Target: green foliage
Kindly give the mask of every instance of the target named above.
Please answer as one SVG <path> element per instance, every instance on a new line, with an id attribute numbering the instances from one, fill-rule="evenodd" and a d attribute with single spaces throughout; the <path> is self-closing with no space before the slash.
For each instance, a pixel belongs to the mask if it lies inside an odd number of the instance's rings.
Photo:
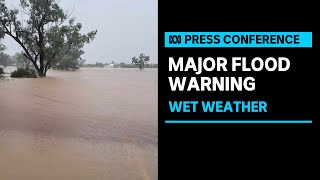
<path id="1" fill-rule="evenodd" d="M 22 68 L 18 68 L 18 69 L 14 71 L 11 73 L 11 77 L 16 78 L 35 78 L 37 77 L 36 72 L 36 71 L 32 69 Z"/>
<path id="2" fill-rule="evenodd" d="M 4 74 L 4 70 L 1 66 L 0 69 L 0 75 Z"/>
<path id="3" fill-rule="evenodd" d="M 115 63 L 114 68 L 135 68 L 138 66 L 135 64 L 126 64 L 122 62 L 123 63 L 117 64 L 116 65 Z M 158 68 L 158 64 L 147 64 L 146 63 L 145 68 Z"/>
<path id="4" fill-rule="evenodd" d="M 12 65 L 11 57 L 8 55 L 2 52 L 0 52 L 0 65 L 4 66 L 5 67 Z"/>
<path id="5" fill-rule="evenodd" d="M 69 19 L 69 25 L 62 26 L 58 31 L 61 31 L 58 33 L 53 31 L 51 39 L 52 41 L 56 42 L 56 47 L 55 45 L 54 49 L 58 49 L 60 48 L 59 52 L 55 57 L 52 62 L 52 64 L 53 68 L 65 70 L 66 69 L 77 69 L 82 65 L 84 64 L 85 60 L 80 57 L 85 53 L 82 49 L 86 43 L 90 43 L 94 39 L 97 32 L 98 31 L 93 31 L 88 33 L 88 34 L 83 35 L 80 33 L 82 26 L 82 24 L 78 23 L 76 24 L 74 23 L 75 19 L 71 19 L 70 21 Z M 63 45 L 62 45 L 58 43 L 65 41 Z"/>
<path id="6" fill-rule="evenodd" d="M 5 46 L 4 46 L 0 44 L 0 65 L 4 66 L 5 67 L 11 65 L 11 57 L 3 52 L 5 50 Z"/>
<path id="7" fill-rule="evenodd" d="M 101 63 L 97 62 L 94 64 L 82 64 L 81 67 L 96 67 L 103 68 L 106 64 Z"/>
<path id="8" fill-rule="evenodd" d="M 54 69 L 62 70 L 66 70 L 73 69 L 71 70 L 79 69 L 79 64 L 77 59 L 72 59 L 72 57 L 68 56 L 64 56 L 57 65 L 54 66 Z"/>
<path id="9" fill-rule="evenodd" d="M 141 53 L 138 58 L 134 57 L 132 59 L 132 64 L 135 64 L 140 67 L 138 68 L 141 70 L 145 68 L 145 64 L 149 61 L 150 61 L 150 57 L 145 55 L 146 54 Z"/>
<path id="10" fill-rule="evenodd" d="M 9 55 L 2 53 L 4 52 L 0 52 L 0 65 L 4 66 L 4 67 L 8 66 L 10 60 L 10 56 L 7 56 Z"/>
<path id="11" fill-rule="evenodd" d="M 31 61 L 28 60 L 23 54 L 23 52 L 19 53 L 15 53 L 12 57 L 11 55 L 11 64 L 17 66 L 19 68 L 23 68 L 28 69 L 32 67 L 32 65 Z"/>
<path id="12" fill-rule="evenodd" d="M 31 63 L 37 71 L 40 76 L 46 76 L 46 72 L 52 67 L 58 67 L 61 60 L 63 64 L 72 65 L 75 63 L 79 64 L 81 60 L 80 56 L 84 53 L 81 49 L 83 48 L 86 43 L 90 43 L 94 38 L 97 32 L 98 31 L 93 31 L 86 34 L 81 34 L 82 25 L 80 23 L 76 23 L 74 18 L 70 19 L 67 25 L 63 25 L 68 19 L 68 15 L 60 7 L 57 0 L 21 0 L 21 12 L 25 13 L 23 16 L 25 20 L 22 26 L 22 21 L 18 20 L 18 17 L 21 17 L 17 9 L 8 9 L 5 5 L 4 0 L 0 0 L 0 38 L 5 34 L 13 38 L 24 50 L 24 55 Z M 65 61 L 73 61 L 70 63 Z"/>
<path id="13" fill-rule="evenodd" d="M 96 62 L 96 66 L 98 67 L 102 67 L 101 68 L 105 66 L 103 63 Z"/>
<path id="14" fill-rule="evenodd" d="M 127 64 L 123 62 L 119 63 L 121 64 L 117 64 L 111 63 L 115 65 L 112 67 L 117 68 L 135 68 L 138 66 L 135 64 Z M 95 64 L 84 64 L 80 67 L 99 67 L 101 68 L 108 64 L 97 63 Z M 158 64 L 145 64 L 145 68 L 158 68 Z"/>

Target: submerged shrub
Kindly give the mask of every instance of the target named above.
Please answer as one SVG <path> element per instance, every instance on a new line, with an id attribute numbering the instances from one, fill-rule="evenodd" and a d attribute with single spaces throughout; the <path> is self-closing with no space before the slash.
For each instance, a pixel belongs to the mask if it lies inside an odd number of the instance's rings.
<path id="1" fill-rule="evenodd" d="M 4 70 L 1 66 L 0 68 L 0 75 L 3 74 L 4 74 Z"/>
<path id="2" fill-rule="evenodd" d="M 35 70 L 26 68 L 18 68 L 18 69 L 14 71 L 11 73 L 11 77 L 16 78 L 35 78 L 37 77 L 36 72 Z"/>

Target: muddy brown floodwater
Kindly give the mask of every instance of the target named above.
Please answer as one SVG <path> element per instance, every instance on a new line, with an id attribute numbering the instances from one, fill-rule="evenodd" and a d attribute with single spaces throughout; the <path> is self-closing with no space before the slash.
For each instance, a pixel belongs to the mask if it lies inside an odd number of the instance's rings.
<path id="1" fill-rule="evenodd" d="M 9 180 L 57 180 L 83 180 L 152 180 L 157 179 L 158 150 L 157 99 L 157 70 L 149 70 L 141 71 L 134 69 L 99 69 L 89 68 L 73 72 L 62 72 L 52 71 L 48 73 L 48 77 L 39 79 L 22 79 L 0 80 L 0 179 Z"/>

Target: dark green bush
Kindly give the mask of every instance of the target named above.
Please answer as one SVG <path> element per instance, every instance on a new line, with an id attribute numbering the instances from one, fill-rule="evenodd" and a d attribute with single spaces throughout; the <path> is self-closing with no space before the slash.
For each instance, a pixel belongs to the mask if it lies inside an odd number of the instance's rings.
<path id="1" fill-rule="evenodd" d="M 18 69 L 14 71 L 11 73 L 11 77 L 16 78 L 36 78 L 37 76 L 36 77 L 36 72 L 32 69 L 18 68 Z"/>
<path id="2" fill-rule="evenodd" d="M 4 74 L 4 70 L 1 66 L 0 68 L 0 75 L 3 74 Z"/>

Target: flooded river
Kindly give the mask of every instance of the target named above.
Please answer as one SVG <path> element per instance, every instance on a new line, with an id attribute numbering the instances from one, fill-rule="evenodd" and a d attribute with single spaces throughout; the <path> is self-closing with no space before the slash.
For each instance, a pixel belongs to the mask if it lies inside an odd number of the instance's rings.
<path id="1" fill-rule="evenodd" d="M 48 77 L 39 79 L 20 79 L 0 80 L 0 179 L 11 180 L 49 180 L 53 179 L 80 180 L 107 180 L 149 180 L 157 179 L 158 150 L 157 103 L 157 70 L 152 69 L 143 71 L 135 69 L 101 69 L 89 68 L 73 72 L 64 72 L 52 71 L 48 73 Z"/>

